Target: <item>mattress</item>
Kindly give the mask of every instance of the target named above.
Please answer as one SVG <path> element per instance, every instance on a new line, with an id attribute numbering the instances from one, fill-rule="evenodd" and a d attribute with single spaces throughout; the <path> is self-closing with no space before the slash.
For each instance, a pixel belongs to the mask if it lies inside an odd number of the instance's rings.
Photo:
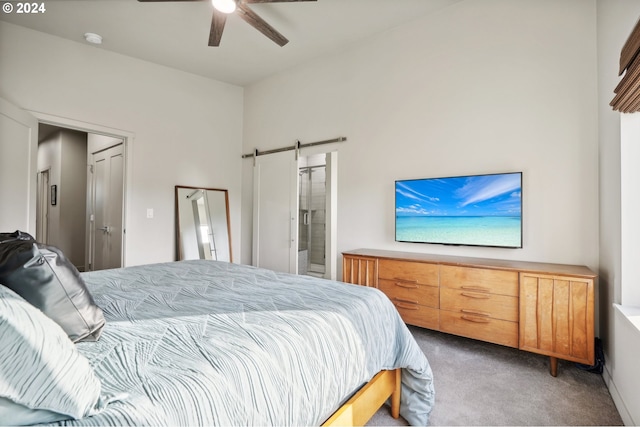
<path id="1" fill-rule="evenodd" d="M 59 422 L 58 425 L 319 425 L 380 370 L 402 368 L 402 393 L 400 413 L 412 425 L 427 425 L 435 397 L 431 370 L 428 361 L 390 301 L 377 289 L 310 277 L 285 274 L 248 266 L 208 260 L 192 260 L 82 273 L 83 277 L 96 302 L 104 312 L 106 323 L 99 341 L 76 344 L 79 351 L 86 356 L 102 384 L 102 392 L 112 402 L 99 414 L 79 420 Z"/>

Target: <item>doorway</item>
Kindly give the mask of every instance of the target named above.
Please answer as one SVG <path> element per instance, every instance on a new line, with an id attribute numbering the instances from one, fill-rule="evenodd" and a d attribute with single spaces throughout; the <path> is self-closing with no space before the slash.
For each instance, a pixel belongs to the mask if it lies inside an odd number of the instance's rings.
<path id="1" fill-rule="evenodd" d="M 312 156 L 299 158 L 299 174 L 298 233 L 298 274 L 309 275 L 319 277 L 324 277 L 326 260 L 326 199 L 327 195 L 326 188 L 326 164 L 325 153 Z"/>
<path id="2" fill-rule="evenodd" d="M 305 156 L 298 156 L 292 151 L 282 151 L 254 158 L 253 177 L 254 181 L 253 200 L 253 242 L 252 265 L 278 271 L 299 274 L 308 274 L 335 280 L 337 273 L 337 230 L 336 226 L 337 210 L 337 150 L 332 151 L 315 147 Z M 307 186 L 301 183 L 307 180 L 311 181 Z M 310 167 L 314 172 L 306 172 Z"/>
<path id="3" fill-rule="evenodd" d="M 47 172 L 38 174 L 36 237 L 39 241 L 58 247 L 79 271 L 89 271 L 123 266 L 124 224 L 124 187 L 125 161 L 124 138 L 107 136 L 82 129 L 41 122 L 38 127 L 39 132 L 37 156 L 38 170 Z"/>
<path id="4" fill-rule="evenodd" d="M 61 154 L 55 168 L 38 165 L 41 153 L 38 147 L 38 142 L 55 132 L 63 129 L 81 134 L 110 135 L 118 138 L 123 147 L 123 183 L 130 174 L 130 164 L 125 160 L 131 153 L 134 135 L 130 132 L 43 113 L 24 110 L 0 97 L 0 182 L 12 184 L 0 186 L 0 199 L 12 201 L 0 205 L 0 229 L 25 231 L 33 235 L 39 235 L 50 244 L 59 246 L 66 255 L 74 250 L 65 250 L 69 239 L 80 239 L 80 244 L 74 244 L 72 248 L 80 248 L 80 254 L 74 254 L 74 263 L 80 272 L 87 269 L 88 252 L 87 247 L 88 212 L 87 205 L 88 172 L 87 143 L 76 144 L 76 148 L 84 146 L 84 153 L 79 161 L 80 174 L 72 175 L 71 179 L 58 177 L 57 172 L 63 170 L 62 165 L 63 158 L 66 172 L 70 157 L 82 150 L 58 150 Z M 126 186 L 122 185 L 122 223 L 119 265 L 125 266 L 126 230 L 125 226 Z M 71 223 L 76 226 L 62 232 L 53 216 L 60 214 L 60 207 L 83 205 L 76 212 L 80 212 L 79 216 L 63 213 L 62 217 L 67 225 Z M 83 191 L 71 191 L 75 185 L 82 185 Z M 38 172 L 49 170 L 46 177 Z M 40 209 L 40 224 L 38 225 L 38 209 Z M 58 240 L 54 243 L 54 233 Z"/>

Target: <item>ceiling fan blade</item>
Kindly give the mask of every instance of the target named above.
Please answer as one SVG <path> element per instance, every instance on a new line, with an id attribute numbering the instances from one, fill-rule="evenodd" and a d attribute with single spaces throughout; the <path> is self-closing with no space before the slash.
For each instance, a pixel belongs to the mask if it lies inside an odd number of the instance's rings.
<path id="1" fill-rule="evenodd" d="M 213 8 L 213 13 L 210 31 L 208 46 L 219 47 L 226 20 L 227 14 L 220 12 Z"/>
<path id="2" fill-rule="evenodd" d="M 281 47 L 288 43 L 288 39 L 286 38 L 260 17 L 254 12 L 242 3 L 238 3 L 236 12 L 241 18 Z"/>

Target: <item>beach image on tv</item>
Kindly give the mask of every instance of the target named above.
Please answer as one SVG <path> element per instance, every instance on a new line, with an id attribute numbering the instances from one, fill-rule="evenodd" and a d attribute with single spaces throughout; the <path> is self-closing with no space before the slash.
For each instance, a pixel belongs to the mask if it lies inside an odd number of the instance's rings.
<path id="1" fill-rule="evenodd" d="M 522 173 L 498 174 L 396 181 L 396 240 L 406 242 L 436 243 L 449 244 L 522 248 Z"/>

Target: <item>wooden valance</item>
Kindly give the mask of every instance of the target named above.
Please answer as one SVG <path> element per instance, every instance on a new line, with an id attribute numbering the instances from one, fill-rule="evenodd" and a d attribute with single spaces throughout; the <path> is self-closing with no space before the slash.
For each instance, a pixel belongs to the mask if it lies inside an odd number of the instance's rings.
<path id="1" fill-rule="evenodd" d="M 620 57 L 620 64 L 619 75 L 624 75 L 616 87 L 614 91 L 616 95 L 610 103 L 614 110 L 626 113 L 631 113 L 640 111 L 640 21 L 639 19 L 622 49 Z"/>

